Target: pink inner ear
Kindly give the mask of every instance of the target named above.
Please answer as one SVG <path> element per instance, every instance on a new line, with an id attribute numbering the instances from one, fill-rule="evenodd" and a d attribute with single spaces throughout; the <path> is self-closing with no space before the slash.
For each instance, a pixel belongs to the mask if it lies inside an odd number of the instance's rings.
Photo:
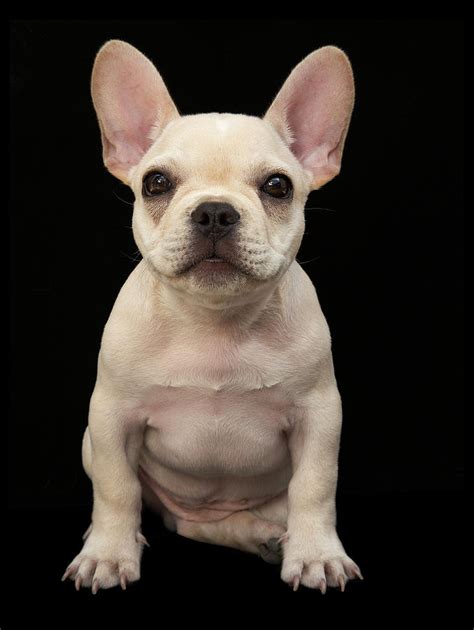
<path id="1" fill-rule="evenodd" d="M 318 187 L 333 177 L 339 172 L 344 142 L 352 110 L 354 89 L 351 68 L 346 56 L 339 49 L 332 47 L 325 47 L 311 54 L 298 65 L 290 75 L 267 113 L 268 118 L 278 128 L 286 125 L 291 131 L 293 138 L 290 148 L 304 167 L 312 173 L 314 187 Z"/>
<path id="2" fill-rule="evenodd" d="M 119 67 L 110 96 L 115 99 L 115 107 L 105 111 L 104 124 L 109 131 L 112 141 L 120 143 L 124 141 L 131 147 L 143 154 L 153 142 L 148 136 L 153 125 L 158 122 L 160 104 L 158 95 L 154 90 L 156 86 L 155 76 L 156 72 L 152 67 L 152 77 L 149 76 L 151 69 L 141 64 L 132 64 L 128 61 Z"/>
<path id="3" fill-rule="evenodd" d="M 308 64 L 302 71 L 294 85 L 287 106 L 287 119 L 291 129 L 298 131 L 294 144 L 294 151 L 303 156 L 313 152 L 317 146 L 319 152 L 325 145 L 333 148 L 339 143 L 341 132 L 338 108 L 341 87 L 337 83 L 338 77 L 333 77 L 331 66 L 323 65 Z"/>
<path id="4" fill-rule="evenodd" d="M 128 139 L 125 131 L 116 131 L 109 134 L 111 141 L 104 137 L 104 153 L 107 153 L 107 166 L 111 169 L 113 164 L 117 168 L 128 166 L 128 170 L 138 163 L 145 152 L 151 144 L 151 139 L 148 143 L 148 146 L 143 142 Z"/>
<path id="5" fill-rule="evenodd" d="M 113 41 L 105 45 L 99 52 L 95 63 L 92 80 L 92 93 L 102 132 L 105 164 L 113 174 L 125 181 L 131 168 L 137 164 L 167 123 L 174 117 L 179 116 L 176 108 L 159 74 L 149 60 L 133 47 L 123 42 Z"/>
<path id="6" fill-rule="evenodd" d="M 305 148 L 304 144 L 298 146 L 294 145 L 291 146 L 292 151 L 299 157 L 299 160 L 305 169 L 311 172 L 318 186 L 322 185 L 334 177 L 339 173 L 342 154 L 342 147 L 339 141 L 335 140 L 336 147 L 332 148 L 334 144 L 326 144 L 318 145 L 313 151 L 311 146 Z"/>

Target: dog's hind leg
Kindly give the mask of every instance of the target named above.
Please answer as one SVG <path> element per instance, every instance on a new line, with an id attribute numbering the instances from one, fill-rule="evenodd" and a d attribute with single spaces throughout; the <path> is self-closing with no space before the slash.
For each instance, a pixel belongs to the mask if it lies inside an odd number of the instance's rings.
<path id="1" fill-rule="evenodd" d="M 232 514 L 218 521 L 204 522 L 189 521 L 179 518 L 177 520 L 177 533 L 183 536 L 197 541 L 231 547 L 259 555 L 268 562 L 275 563 L 281 562 L 281 557 L 279 539 L 284 535 L 286 528 L 281 524 L 258 517 L 250 511 L 244 510 Z"/>

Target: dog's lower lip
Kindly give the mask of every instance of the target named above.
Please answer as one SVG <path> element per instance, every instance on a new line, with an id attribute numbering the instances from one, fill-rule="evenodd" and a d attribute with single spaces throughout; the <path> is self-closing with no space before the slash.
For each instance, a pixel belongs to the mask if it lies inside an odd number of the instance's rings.
<path id="1" fill-rule="evenodd" d="M 204 262 L 224 262 L 224 259 L 216 257 L 212 257 L 210 258 L 204 259 Z"/>

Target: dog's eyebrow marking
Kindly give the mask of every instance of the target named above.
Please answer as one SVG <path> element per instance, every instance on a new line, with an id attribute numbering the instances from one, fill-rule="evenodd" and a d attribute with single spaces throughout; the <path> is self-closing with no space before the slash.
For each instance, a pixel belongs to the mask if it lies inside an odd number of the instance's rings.
<path id="1" fill-rule="evenodd" d="M 172 170 L 178 167 L 176 159 L 174 157 L 170 157 L 167 154 L 158 156 L 153 159 L 146 165 L 144 170 L 147 171 L 154 169 Z M 175 153 L 179 153 L 179 149 L 175 149 Z"/>

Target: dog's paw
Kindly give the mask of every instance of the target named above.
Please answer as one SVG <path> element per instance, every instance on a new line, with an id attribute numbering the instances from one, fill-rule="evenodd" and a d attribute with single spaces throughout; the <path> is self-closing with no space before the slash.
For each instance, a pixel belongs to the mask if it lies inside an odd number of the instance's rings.
<path id="1" fill-rule="evenodd" d="M 283 552 L 280 539 L 278 538 L 274 537 L 270 538 L 264 543 L 259 544 L 259 554 L 264 561 L 270 564 L 281 564 L 283 557 Z"/>
<path id="2" fill-rule="evenodd" d="M 81 587 L 90 587 L 94 595 L 100 588 L 107 589 L 120 585 L 125 590 L 128 584 L 140 579 L 140 560 L 143 547 L 147 542 L 143 535 L 138 531 L 135 536 L 126 536 L 119 539 L 115 536 L 109 537 L 105 534 L 95 534 L 93 529 L 87 536 L 84 547 L 67 568 L 62 578 L 63 581 L 69 578 L 74 581 L 76 590 L 80 590 Z"/>
<path id="3" fill-rule="evenodd" d="M 300 584 L 309 588 L 318 589 L 324 594 L 328 587 L 338 587 L 343 592 L 348 581 L 356 578 L 363 579 L 360 569 L 354 561 L 346 555 L 341 545 L 319 545 L 315 543 L 309 547 L 306 540 L 304 545 L 292 544 L 290 535 L 284 547 L 284 557 L 281 574 L 282 580 L 297 590 Z"/>
<path id="4" fill-rule="evenodd" d="M 266 563 L 273 564 L 281 564 L 283 557 L 283 552 L 281 544 L 281 538 L 285 533 L 285 529 L 282 525 L 261 519 L 255 520 L 254 534 L 255 538 L 254 546 L 257 548 L 255 550 Z"/>

